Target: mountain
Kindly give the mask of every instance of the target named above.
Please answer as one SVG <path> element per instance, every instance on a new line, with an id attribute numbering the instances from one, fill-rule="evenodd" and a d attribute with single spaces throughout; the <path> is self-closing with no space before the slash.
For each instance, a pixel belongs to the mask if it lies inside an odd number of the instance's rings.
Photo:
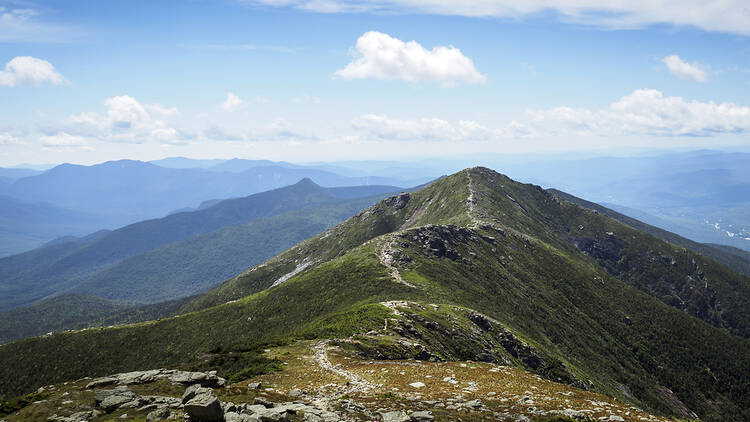
<path id="1" fill-rule="evenodd" d="M 276 165 L 253 167 L 238 173 L 223 172 L 192 168 L 166 168 L 140 161 L 120 160 L 89 166 L 63 164 L 38 175 L 17 180 L 0 193 L 25 202 L 46 202 L 64 208 L 103 215 L 117 219 L 120 226 L 145 219 L 164 216 L 176 209 L 196 206 L 207 199 L 241 197 L 293 184 L 304 178 L 310 178 L 320 185 L 328 187 L 370 185 L 413 186 L 428 180 L 407 181 L 390 178 L 351 178 L 320 170 L 301 168 L 287 168 Z"/>
<path id="2" fill-rule="evenodd" d="M 515 163 L 509 167 L 509 172 L 516 178 L 563 190 L 569 193 L 600 203 L 612 204 L 629 216 L 640 219 L 650 215 L 654 225 L 659 221 L 664 222 L 661 227 L 696 241 L 724 244 L 750 250 L 750 177 L 750 153 L 703 150 L 696 151 L 648 156 L 622 157 L 602 157 L 579 159 Z"/>
<path id="3" fill-rule="evenodd" d="M 138 302 L 163 300 L 195 292 L 206 287 L 205 283 L 187 290 L 166 290 L 155 298 L 149 299 L 151 294 L 124 285 L 114 286 L 105 282 L 110 278 L 122 283 L 129 279 L 127 274 L 134 271 L 128 264 L 117 265 L 123 260 L 171 243 L 214 231 L 223 227 L 241 225 L 258 219 L 296 210 L 310 209 L 341 202 L 337 196 L 306 178 L 294 185 L 241 198 L 223 201 L 202 210 L 173 214 L 163 218 L 144 221 L 126 226 L 97 237 L 88 242 L 73 241 L 62 242 L 22 254 L 0 259 L 0 312 L 31 303 L 51 295 L 72 289 L 84 283 L 88 286 L 100 285 L 99 292 L 121 287 L 116 291 L 128 293 L 123 297 L 108 295 L 108 299 L 128 299 Z M 342 206 L 343 214 L 325 214 L 330 225 L 372 203 L 373 199 Z M 363 187 L 360 194 L 368 196 L 382 188 Z M 166 277 L 167 279 L 188 278 L 187 286 L 196 280 L 183 275 Z M 151 275 L 158 278 L 164 275 L 162 270 Z M 347 193 L 351 197 L 356 197 L 356 188 Z M 221 272 L 220 277 L 227 277 L 232 274 Z M 211 282 L 220 280 L 210 278 Z"/>
<path id="4" fill-rule="evenodd" d="M 549 192 L 566 200 L 592 210 L 596 211 L 638 230 L 652 235 L 670 243 L 690 249 L 715 260 L 736 272 L 750 276 L 750 252 L 729 246 L 705 243 L 699 243 L 675 234 L 659 227 L 668 226 L 670 224 L 653 216 L 646 215 L 631 209 L 625 209 L 627 215 L 601 205 L 585 200 L 555 189 L 548 189 Z M 634 214 L 644 217 L 640 219 L 630 218 Z M 657 221 L 650 224 L 645 224 L 653 220 Z"/>
<path id="5" fill-rule="evenodd" d="M 111 221 L 104 216 L 65 209 L 46 203 L 25 203 L 6 196 L 0 196 L 0 257 L 16 254 L 41 246 L 47 242 L 61 236 L 67 236 L 84 235 L 110 225 Z"/>
<path id="6" fill-rule="evenodd" d="M 14 381 L 0 385 L 0 393 L 9 396 L 29 392 L 47 384 L 126 371 L 178 366 L 222 370 L 245 386 L 260 362 L 253 353 L 271 345 L 286 345 L 277 356 L 294 361 L 309 353 L 326 363 L 326 340 L 364 359 L 362 375 L 351 383 L 377 382 L 377 361 L 401 359 L 404 366 L 424 364 L 412 361 L 489 361 L 529 371 L 535 376 L 599 393 L 658 415 L 713 421 L 750 419 L 750 354 L 749 279 L 695 252 L 667 242 L 532 185 L 523 185 L 488 169 L 472 168 L 439 180 L 414 193 L 395 195 L 186 303 L 175 316 L 148 323 L 65 333 L 0 345 L 0 378 Z M 321 376 L 317 369 L 288 364 L 299 372 L 288 373 L 285 383 Z M 446 383 L 469 375 L 473 369 L 485 366 L 464 364 L 441 376 Z M 526 412 L 533 392 L 526 396 L 515 395 L 506 411 Z M 431 380 L 388 390 L 397 399 L 403 388 L 417 389 Z M 462 394 L 471 395 L 478 382 L 461 384 Z M 309 339 L 322 339 L 312 352 L 303 345 Z M 571 390 L 573 398 L 583 393 Z"/>
<path id="7" fill-rule="evenodd" d="M 245 224 L 226 226 L 216 230 L 179 240 L 126 258 L 81 280 L 64 294 L 51 297 L 29 305 L 15 308 L 0 315 L 0 344 L 53 331 L 84 328 L 105 319 L 108 326 L 115 322 L 136 322 L 148 317 L 168 316 L 170 307 L 163 305 L 147 312 L 143 306 L 126 306 L 134 303 L 143 304 L 170 300 L 202 292 L 310 237 L 315 235 L 357 213 L 382 197 L 382 194 L 371 196 L 374 190 L 364 186 L 361 193 L 369 196 L 344 200 L 331 200 L 321 205 L 312 205 L 300 211 L 289 211 L 255 219 Z M 131 227 L 129 232 L 117 240 L 124 243 L 143 239 L 143 234 Z M 295 187 L 321 191 L 321 199 L 332 199 L 324 193 L 330 189 L 320 188 L 308 181 L 302 181 Z M 164 219 L 148 229 L 170 235 L 170 220 Z M 108 247 L 106 239 L 85 248 L 78 247 L 82 254 Z M 299 188 L 276 192 L 278 198 L 300 194 Z M 270 204 L 282 202 L 267 195 L 257 198 L 262 203 Z M 216 217 L 214 211 L 192 217 L 194 221 Z M 356 197 L 357 187 L 344 191 L 348 196 Z M 242 207 L 257 210 L 257 202 L 248 203 Z M 189 225 L 189 220 L 183 220 L 180 224 Z M 253 213 L 245 211 L 251 218 Z"/>
<path id="8" fill-rule="evenodd" d="M 194 159 L 183 157 L 169 157 L 162 159 L 149 161 L 149 163 L 162 167 L 167 168 L 185 169 L 186 168 L 208 168 L 227 161 L 223 159 Z"/>
<path id="9" fill-rule="evenodd" d="M 0 180 L 3 180 L 7 182 L 11 182 L 20 178 L 32 176 L 36 175 L 41 173 L 41 171 L 33 169 L 27 168 L 0 168 Z"/>

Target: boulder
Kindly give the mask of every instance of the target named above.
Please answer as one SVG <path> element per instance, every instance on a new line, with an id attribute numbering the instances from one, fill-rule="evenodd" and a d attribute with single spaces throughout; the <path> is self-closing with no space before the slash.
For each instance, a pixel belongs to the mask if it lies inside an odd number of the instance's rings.
<path id="1" fill-rule="evenodd" d="M 248 389 L 255 390 L 259 390 L 263 387 L 262 386 L 261 382 L 252 382 L 254 383 L 250 383 L 247 385 Z"/>
<path id="2" fill-rule="evenodd" d="M 261 420 L 257 416 L 253 415 L 249 415 L 241 413 L 231 412 L 227 412 L 229 413 L 225 413 L 224 418 L 225 422 L 258 422 Z"/>
<path id="3" fill-rule="evenodd" d="M 168 419 L 171 415 L 171 411 L 167 408 L 161 408 L 148 413 L 146 420 L 148 422 L 153 422 Z"/>
<path id="4" fill-rule="evenodd" d="M 411 419 L 405 412 L 401 411 L 393 411 L 391 412 L 380 413 L 382 418 L 382 422 L 407 422 L 411 420 Z"/>
<path id="5" fill-rule="evenodd" d="M 181 399 L 181 402 L 184 404 L 193 398 L 201 387 L 199 384 L 194 384 L 189 387 L 185 390 Z"/>
<path id="6" fill-rule="evenodd" d="M 184 410 L 187 414 L 190 420 L 194 422 L 213 422 L 222 421 L 224 416 L 221 404 L 215 395 L 212 389 L 203 387 L 199 387 L 191 392 L 191 396 L 184 404 Z"/>
<path id="7" fill-rule="evenodd" d="M 102 387 L 112 385 L 118 383 L 118 379 L 117 378 L 109 377 L 103 377 L 101 378 L 95 379 L 95 380 L 87 384 L 86 389 L 93 389 L 98 387 Z"/>
<path id="8" fill-rule="evenodd" d="M 132 402 L 137 399 L 136 395 L 131 391 L 123 388 L 119 388 L 114 390 L 99 390 L 95 392 L 95 400 L 98 405 L 107 412 L 110 412 L 124 405 Z"/>
<path id="9" fill-rule="evenodd" d="M 411 421 L 418 422 L 430 422 L 434 421 L 434 417 L 430 412 L 426 411 L 415 411 L 410 414 L 410 417 Z"/>

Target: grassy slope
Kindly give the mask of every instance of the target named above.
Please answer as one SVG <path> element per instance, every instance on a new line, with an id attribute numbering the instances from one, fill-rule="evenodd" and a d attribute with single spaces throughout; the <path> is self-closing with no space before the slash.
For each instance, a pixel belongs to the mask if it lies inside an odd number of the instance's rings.
<path id="1" fill-rule="evenodd" d="M 145 295 L 151 303 L 191 294 L 196 294 L 219 283 L 328 228 L 375 202 L 380 197 L 368 197 L 339 202 L 303 211 L 293 211 L 262 219 L 238 226 L 233 226 L 166 245 L 156 249 L 124 260 L 117 265 L 96 275 L 76 288 L 73 293 L 46 299 L 26 307 L 17 308 L 0 316 L 0 343 L 66 329 L 78 329 L 93 325 L 141 321 L 166 316 L 175 311 L 174 302 L 152 307 L 139 306 L 126 308 L 111 301 L 142 301 Z M 88 303 L 85 311 L 75 302 Z"/>
<path id="2" fill-rule="evenodd" d="M 159 219 L 148 220 L 121 228 L 84 244 L 71 243 L 52 249 L 46 248 L 0 260 L 0 312 L 33 302 L 49 295 L 67 290 L 128 257 L 142 253 L 160 246 L 231 225 L 243 224 L 253 220 L 295 210 L 310 208 L 340 201 L 326 190 L 306 179 L 294 185 L 242 198 L 223 201 L 215 206 L 203 210 L 175 214 Z M 147 293 L 133 299 L 142 300 L 149 298 Z"/>
<path id="3" fill-rule="evenodd" d="M 64 294 L 52 300 L 44 300 L 31 307 L 23 307 L 14 309 L 0 316 L 0 344 L 26 337 L 67 329 L 79 329 L 87 326 L 86 321 L 93 321 L 121 310 L 127 306 L 89 295 L 81 294 Z"/>
<path id="4" fill-rule="evenodd" d="M 401 275 L 417 288 L 394 282 L 377 257 L 384 238 L 342 253 L 348 245 L 397 228 L 446 221 L 467 224 L 465 172 L 440 181 L 413 196 L 402 209 L 383 203 L 312 240 L 308 241 L 205 296 L 211 299 L 191 303 L 197 309 L 268 285 L 295 266 L 293 257 L 306 250 L 318 259 L 334 258 L 307 270 L 279 286 L 236 301 L 165 320 L 104 330 L 92 330 L 21 341 L 0 347 L 0 378 L 15 381 L 3 387 L 2 394 L 16 394 L 47 383 L 138 368 L 182 364 L 210 350 L 236 348 L 259 342 L 321 336 L 344 336 L 382 326 L 390 311 L 374 303 L 384 300 L 402 299 L 455 304 L 479 310 L 500 321 L 548 358 L 562 361 L 569 372 L 582 381 L 591 380 L 596 389 L 663 412 L 675 412 L 658 387 L 666 386 L 707 420 L 748 419 L 748 383 L 750 342 L 711 326 L 664 303 L 609 274 L 596 260 L 583 256 L 565 234 L 563 222 L 574 225 L 571 215 L 586 218 L 591 230 L 609 229 L 603 217 L 567 203 L 560 203 L 542 191 L 510 182 L 500 176 L 474 170 L 476 214 L 495 225 L 472 229 L 437 227 L 416 228 L 387 239 L 398 249 Z M 617 229 L 637 238 L 639 233 L 611 220 Z"/>

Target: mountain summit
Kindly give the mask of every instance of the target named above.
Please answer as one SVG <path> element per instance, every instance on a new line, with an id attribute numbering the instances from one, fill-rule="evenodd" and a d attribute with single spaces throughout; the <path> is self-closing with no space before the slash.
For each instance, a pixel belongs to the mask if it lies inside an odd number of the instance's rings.
<path id="1" fill-rule="evenodd" d="M 417 359 L 421 361 L 480 361 L 516 367 L 551 381 L 601 393 L 657 414 L 708 420 L 748 420 L 750 380 L 750 316 L 750 280 L 701 255 L 645 234 L 599 213 L 574 204 L 536 186 L 518 183 L 489 169 L 476 167 L 445 177 L 416 192 L 392 196 L 315 237 L 305 241 L 187 303 L 174 317 L 144 324 L 78 331 L 21 341 L 0 347 L 0 378 L 15 380 L 1 387 L 0 394 L 20 394 L 50 383 L 127 371 L 200 364 L 209 356 L 233 356 L 260 345 L 294 343 L 305 339 L 332 340 L 368 359 Z M 238 381 L 249 378 L 246 372 L 219 368 Z"/>

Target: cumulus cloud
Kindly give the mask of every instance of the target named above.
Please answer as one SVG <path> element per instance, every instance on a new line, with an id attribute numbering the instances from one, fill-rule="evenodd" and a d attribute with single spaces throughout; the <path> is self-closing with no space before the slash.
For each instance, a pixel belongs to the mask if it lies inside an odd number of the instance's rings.
<path id="1" fill-rule="evenodd" d="M 705 30 L 750 35 L 750 9 L 745 0 L 558 0 L 524 0 L 362 0 L 242 0 L 246 4 L 291 7 L 322 13 L 358 13 L 362 12 L 399 13 L 422 13 L 476 17 L 495 17 L 517 19 L 553 11 L 563 20 L 588 25 L 594 25 L 609 28 L 631 28 L 654 24 L 666 24 L 678 26 L 692 26 Z"/>
<path id="2" fill-rule="evenodd" d="M 688 63 L 683 60 L 677 55 L 670 55 L 663 58 L 662 61 L 667 67 L 672 74 L 684 79 L 690 79 L 699 82 L 707 82 L 709 79 L 708 72 L 701 66 L 695 63 Z"/>
<path id="3" fill-rule="evenodd" d="M 177 144 L 184 143 L 193 136 L 175 126 L 168 120 L 180 114 L 176 107 L 170 108 L 158 103 L 148 104 L 142 104 L 134 98 L 126 95 L 110 97 L 104 101 L 106 113 L 88 112 L 70 116 L 66 124 L 66 132 L 87 137 L 93 137 L 104 141 L 134 143 L 144 143 L 152 140 L 170 144 Z"/>
<path id="4" fill-rule="evenodd" d="M 554 132 L 566 131 L 580 134 L 603 135 L 706 136 L 724 133 L 741 133 L 750 131 L 750 107 L 727 103 L 688 101 L 678 96 L 664 96 L 661 91 L 641 88 L 600 110 L 565 107 L 558 107 L 542 111 L 528 110 L 535 124 L 543 126 L 547 130 Z"/>
<path id="5" fill-rule="evenodd" d="M 424 81 L 436 81 L 448 86 L 458 83 L 465 83 L 474 84 L 486 81 L 486 76 L 477 71 L 472 60 L 465 56 L 459 49 L 452 46 L 438 46 L 429 51 L 415 41 L 405 42 L 380 32 L 370 31 L 359 37 L 353 50 L 354 60 L 341 69 L 335 72 L 336 76 L 346 80 L 371 78 L 387 80 Z"/>
<path id="6" fill-rule="evenodd" d="M 518 138 L 534 134 L 533 129 L 514 121 L 506 127 L 493 129 L 488 128 L 474 121 L 466 120 L 461 120 L 454 124 L 445 120 L 437 118 L 403 119 L 394 119 L 384 115 L 366 114 L 352 120 L 351 124 L 354 129 L 368 137 L 372 137 L 384 140 L 423 141 L 475 141 Z"/>
<path id="7" fill-rule="evenodd" d="M 226 98 L 221 106 L 223 110 L 230 112 L 236 111 L 236 110 L 246 103 L 232 92 L 228 92 Z"/>
<path id="8" fill-rule="evenodd" d="M 67 83 L 66 79 L 56 71 L 54 67 L 50 62 L 30 56 L 20 56 L 14 58 L 6 64 L 5 70 L 0 71 L 0 86 L 14 87 L 19 85 L 26 84 L 38 86 L 46 82 L 58 85 Z"/>

